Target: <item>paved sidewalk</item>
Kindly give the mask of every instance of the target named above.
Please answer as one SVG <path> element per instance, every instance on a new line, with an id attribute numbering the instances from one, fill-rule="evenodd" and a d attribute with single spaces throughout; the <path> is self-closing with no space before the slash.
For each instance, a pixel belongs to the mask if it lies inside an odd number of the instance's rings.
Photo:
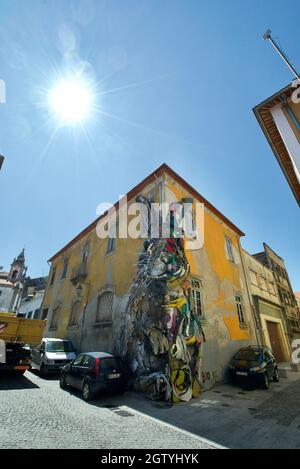
<path id="1" fill-rule="evenodd" d="M 172 405 L 150 401 L 143 396 L 128 392 L 124 397 L 123 404 L 129 409 L 134 409 L 173 425 L 230 448 L 300 448 L 300 372 L 290 372 L 287 379 L 281 379 L 279 383 L 272 383 L 269 391 L 258 389 L 250 391 L 229 385 L 219 385 L 208 391 L 203 393 L 200 397 L 189 402 Z M 110 398 L 110 405 L 118 405 L 118 399 Z"/>

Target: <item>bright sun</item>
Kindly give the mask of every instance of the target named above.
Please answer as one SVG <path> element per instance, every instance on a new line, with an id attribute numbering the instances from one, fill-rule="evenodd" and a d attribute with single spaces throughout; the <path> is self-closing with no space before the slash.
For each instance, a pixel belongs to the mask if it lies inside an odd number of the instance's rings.
<path id="1" fill-rule="evenodd" d="M 48 97 L 49 104 L 52 111 L 62 124 L 68 125 L 69 124 L 73 125 L 82 122 L 87 119 L 91 111 L 93 102 L 93 96 L 91 87 L 87 81 L 78 78 L 66 78 L 57 82 L 49 92 Z"/>

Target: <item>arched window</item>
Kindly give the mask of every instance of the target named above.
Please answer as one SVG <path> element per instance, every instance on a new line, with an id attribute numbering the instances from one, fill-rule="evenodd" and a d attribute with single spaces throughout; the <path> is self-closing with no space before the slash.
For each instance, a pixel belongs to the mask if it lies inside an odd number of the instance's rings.
<path id="1" fill-rule="evenodd" d="M 18 270 L 14 270 L 12 273 L 12 278 L 13 280 L 17 278 L 18 272 Z"/>
<path id="2" fill-rule="evenodd" d="M 79 324 L 80 310 L 81 302 L 79 301 L 75 301 L 72 306 L 70 318 L 69 323 L 70 326 L 77 325 Z"/>
<path id="3" fill-rule="evenodd" d="M 98 298 L 97 304 L 96 321 L 97 323 L 104 322 L 109 323 L 107 322 L 112 322 L 113 300 L 113 293 L 110 291 L 104 291 Z"/>
<path id="4" fill-rule="evenodd" d="M 51 321 L 50 325 L 50 329 L 56 329 L 58 327 L 59 317 L 61 306 L 60 304 L 53 309 Z"/>

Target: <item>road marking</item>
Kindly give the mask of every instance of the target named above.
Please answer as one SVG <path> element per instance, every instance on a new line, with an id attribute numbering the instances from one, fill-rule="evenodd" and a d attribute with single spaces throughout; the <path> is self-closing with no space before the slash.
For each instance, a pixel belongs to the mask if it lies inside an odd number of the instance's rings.
<path id="1" fill-rule="evenodd" d="M 162 425 L 168 428 L 181 433 L 184 435 L 197 440 L 212 447 L 216 449 L 228 449 L 228 448 L 210 440 L 203 437 L 201 437 L 191 432 L 187 431 L 168 423 L 151 416 L 148 415 L 142 412 L 125 405 L 124 406 L 120 406 L 120 408 L 123 408 L 131 412 L 146 418 L 152 421 L 157 424 Z"/>

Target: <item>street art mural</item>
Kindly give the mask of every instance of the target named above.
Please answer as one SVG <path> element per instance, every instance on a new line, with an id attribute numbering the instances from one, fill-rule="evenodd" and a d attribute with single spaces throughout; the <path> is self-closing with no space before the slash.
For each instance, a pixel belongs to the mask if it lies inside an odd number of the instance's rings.
<path id="1" fill-rule="evenodd" d="M 130 365 L 133 373 L 133 389 L 144 393 L 153 400 L 178 401 L 187 401 L 200 394 L 201 363 L 202 346 L 205 340 L 199 317 L 194 314 L 191 305 L 191 282 L 189 276 L 189 265 L 185 254 L 183 237 L 179 237 L 176 228 L 175 218 L 178 211 L 178 203 L 172 203 L 170 207 L 170 238 L 151 238 L 151 226 L 138 262 L 138 269 L 135 281 L 131 289 L 127 309 L 119 343 L 120 350 Z M 139 196 L 138 201 L 145 204 L 150 215 L 150 202 L 145 198 Z"/>

